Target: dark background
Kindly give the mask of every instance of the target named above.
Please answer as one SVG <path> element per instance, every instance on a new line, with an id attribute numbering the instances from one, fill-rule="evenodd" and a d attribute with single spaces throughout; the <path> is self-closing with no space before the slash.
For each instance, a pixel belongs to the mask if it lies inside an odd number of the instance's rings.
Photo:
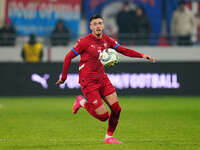
<path id="1" fill-rule="evenodd" d="M 66 89 L 61 89 L 55 85 L 56 80 L 57 81 L 62 70 L 62 63 L 37 63 L 33 64 L 25 63 L 0 63 L 0 96 L 47 96 L 62 95 L 69 96 L 74 95 L 81 94 L 81 89 L 72 89 L 64 88 Z M 174 62 L 168 63 L 164 63 L 166 62 L 151 64 L 153 63 L 122 63 L 122 62 L 111 68 L 104 70 L 108 73 L 176 73 L 178 76 L 178 81 L 182 86 L 178 89 L 162 89 L 164 88 L 156 89 L 138 89 L 140 88 L 132 89 L 130 88 L 121 90 L 117 89 L 118 95 L 130 96 L 141 95 L 200 95 L 200 62 L 180 63 Z M 32 81 L 30 77 L 34 72 L 42 76 L 47 73 L 50 74 L 50 78 L 48 80 L 48 88 L 44 89 L 40 84 Z M 72 63 L 70 68 L 69 73 L 78 73 L 78 63 Z"/>

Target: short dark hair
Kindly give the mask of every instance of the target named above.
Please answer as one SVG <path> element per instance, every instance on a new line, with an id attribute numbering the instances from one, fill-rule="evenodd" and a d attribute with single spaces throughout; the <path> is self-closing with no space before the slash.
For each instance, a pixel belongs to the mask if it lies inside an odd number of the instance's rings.
<path id="1" fill-rule="evenodd" d="M 97 18 L 103 19 L 102 15 L 98 14 L 96 14 L 90 17 L 90 22 L 95 19 L 99 19 Z"/>

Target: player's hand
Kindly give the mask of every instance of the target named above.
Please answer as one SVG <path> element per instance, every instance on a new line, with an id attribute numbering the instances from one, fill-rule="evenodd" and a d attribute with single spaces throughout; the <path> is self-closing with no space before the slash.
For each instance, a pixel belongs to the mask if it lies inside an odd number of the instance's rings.
<path id="1" fill-rule="evenodd" d="M 155 63 L 155 59 L 148 55 L 143 54 L 143 58 L 151 61 L 151 62 Z"/>
<path id="2" fill-rule="evenodd" d="M 56 82 L 56 84 L 57 86 L 64 83 L 64 81 L 60 79 Z"/>

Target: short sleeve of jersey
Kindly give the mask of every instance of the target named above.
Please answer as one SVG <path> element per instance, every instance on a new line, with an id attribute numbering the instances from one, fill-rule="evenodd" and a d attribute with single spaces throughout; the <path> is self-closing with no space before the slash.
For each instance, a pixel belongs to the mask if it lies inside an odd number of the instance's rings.
<path id="1" fill-rule="evenodd" d="M 79 39 L 75 45 L 73 46 L 72 51 L 77 55 L 81 54 L 84 50 L 85 45 L 84 47 L 84 41 L 83 43 L 84 39 Z"/>
<path id="2" fill-rule="evenodd" d="M 116 49 L 120 44 L 116 41 L 110 37 L 108 35 L 107 37 L 108 41 L 111 46 L 111 48 Z"/>

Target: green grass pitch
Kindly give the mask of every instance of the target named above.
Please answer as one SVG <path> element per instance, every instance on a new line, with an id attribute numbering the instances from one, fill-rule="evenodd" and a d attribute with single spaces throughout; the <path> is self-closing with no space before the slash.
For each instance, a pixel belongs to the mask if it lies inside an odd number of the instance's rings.
<path id="1" fill-rule="evenodd" d="M 200 150 L 200 97 L 119 97 L 122 108 L 121 117 L 115 135 L 117 137 L 124 143 L 122 144 L 104 144 L 103 142 L 107 127 L 108 122 L 101 122 L 93 118 L 83 109 L 80 110 L 77 115 L 72 115 L 72 107 L 75 97 L 9 97 L 10 98 L 0 97 L 0 150 L 119 150 Z"/>

